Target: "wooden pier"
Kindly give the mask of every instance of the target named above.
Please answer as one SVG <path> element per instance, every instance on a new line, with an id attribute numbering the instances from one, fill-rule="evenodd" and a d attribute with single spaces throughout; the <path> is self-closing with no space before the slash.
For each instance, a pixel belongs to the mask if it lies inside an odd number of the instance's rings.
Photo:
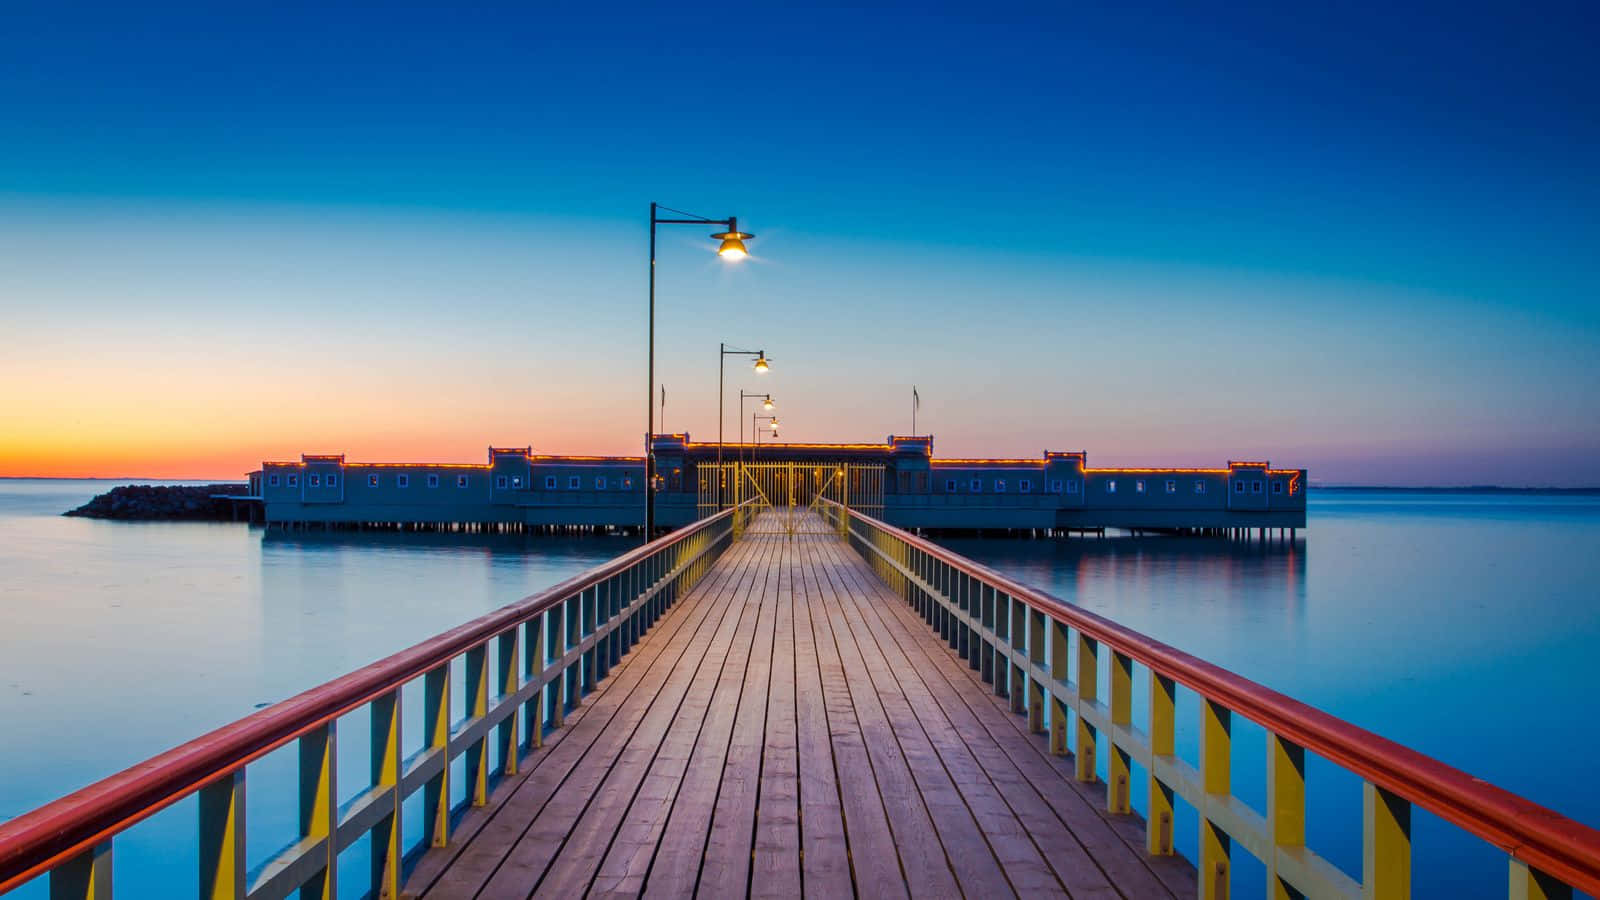
<path id="1" fill-rule="evenodd" d="M 1510 898 L 1600 895 L 1600 831 L 1017 581 L 843 504 L 820 498 L 808 509 L 746 500 L 559 584 L 242 719 L 0 825 L 0 894 L 42 877 L 52 898 L 112 898 L 113 846 L 123 832 L 171 805 L 195 798 L 197 879 L 170 892 L 242 900 L 351 895 L 397 897 L 1127 897 L 1229 897 L 1236 852 L 1263 862 L 1268 897 L 1409 898 L 1413 806 L 1464 830 L 1506 854 Z M 1306 756 L 1317 756 L 1360 778 L 1363 795 L 1361 833 L 1361 878 L 1336 867 L 1307 844 Z M 298 830 L 255 843 L 282 849 L 250 858 L 245 797 L 253 762 L 293 743 L 298 751 Z M 1234 716 L 1259 724 L 1268 741 L 1266 809 L 1255 810 L 1232 791 Z M 340 722 L 371 726 L 369 765 L 339 771 Z M 1177 691 L 1199 699 L 1198 760 L 1179 753 Z M 422 702 L 420 734 L 401 733 L 406 690 Z M 1195 816 L 1197 845 L 1175 845 L 1176 816 Z M 341 854 L 360 843 L 370 849 L 370 866 L 341 865 Z"/>
<path id="2" fill-rule="evenodd" d="M 1189 896 L 1195 893 L 1195 870 L 1179 856 L 1147 857 L 1141 820 L 1101 812 L 1104 789 L 1075 781 L 1071 757 L 1060 757 L 936 638 L 813 513 L 801 518 L 767 511 L 576 712 L 518 776 L 505 781 L 458 825 L 450 845 L 425 854 L 406 883 L 406 892 L 423 897 L 630 896 L 982 896 Z"/>

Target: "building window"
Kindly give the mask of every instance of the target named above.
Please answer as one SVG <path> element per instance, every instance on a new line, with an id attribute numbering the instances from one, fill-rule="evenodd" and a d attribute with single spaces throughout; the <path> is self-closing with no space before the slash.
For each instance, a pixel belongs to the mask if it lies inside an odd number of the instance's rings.
<path id="1" fill-rule="evenodd" d="M 595 476 L 595 490 L 607 490 L 607 478 L 604 476 Z"/>
<path id="2" fill-rule="evenodd" d="M 496 488 L 502 490 L 506 489 L 508 486 L 508 477 L 504 475 L 500 475 L 496 477 Z"/>
<path id="3" fill-rule="evenodd" d="M 463 489 L 467 487 L 469 480 L 467 475 L 458 475 L 456 481 L 457 487 Z"/>
<path id="4" fill-rule="evenodd" d="M 622 488 L 625 490 L 631 490 L 633 482 L 631 475 L 624 475 L 622 482 Z"/>
<path id="5" fill-rule="evenodd" d="M 287 477 L 287 485 L 290 487 L 297 487 L 299 483 L 299 478 L 298 474 L 289 474 Z"/>
<path id="6" fill-rule="evenodd" d="M 334 474 L 328 474 L 326 480 L 327 487 L 333 487 L 337 485 L 337 480 L 338 476 Z"/>
<path id="7" fill-rule="evenodd" d="M 994 483 L 995 485 L 994 489 L 996 493 L 1004 493 L 1006 490 L 1006 481 L 1003 479 L 996 479 Z"/>
<path id="8" fill-rule="evenodd" d="M 1262 493 L 1262 481 L 1256 480 L 1251 482 L 1252 488 L 1252 493 L 1257 494 Z"/>
<path id="9" fill-rule="evenodd" d="M 1276 481 L 1272 483 L 1272 493 L 1277 494 L 1281 494 L 1283 486 L 1281 482 Z"/>
<path id="10" fill-rule="evenodd" d="M 577 475 L 573 475 L 569 477 L 569 489 L 576 490 L 581 489 L 581 477 Z"/>
<path id="11" fill-rule="evenodd" d="M 1071 494 L 1077 494 L 1079 485 L 1076 480 L 1066 482 L 1066 493 Z"/>
<path id="12" fill-rule="evenodd" d="M 1196 479 L 1194 482 L 1194 494 L 1204 494 L 1206 486 L 1204 480 Z"/>
<path id="13" fill-rule="evenodd" d="M 1245 483 L 1241 480 L 1237 480 L 1234 482 L 1235 486 L 1235 492 L 1241 494 L 1245 493 Z"/>
<path id="14" fill-rule="evenodd" d="M 309 486 L 314 487 L 320 487 L 320 474 L 311 474 L 309 477 Z"/>
<path id="15" fill-rule="evenodd" d="M 981 493 L 982 489 L 982 483 L 981 479 L 973 478 L 970 483 L 970 491 L 973 493 Z"/>
<path id="16" fill-rule="evenodd" d="M 401 474 L 397 474 L 396 479 L 396 484 L 398 488 L 409 488 L 409 475 L 403 473 Z"/>
<path id="17" fill-rule="evenodd" d="M 557 479 L 555 475 L 546 475 L 544 483 L 545 490 L 556 490 L 558 486 Z"/>
<path id="18" fill-rule="evenodd" d="M 1136 480 L 1136 493 L 1142 494 L 1146 492 L 1146 483 L 1144 479 Z"/>
<path id="19" fill-rule="evenodd" d="M 1117 489 L 1117 484 L 1116 480 L 1111 480 L 1107 482 L 1107 493 L 1116 493 Z"/>
<path id="20" fill-rule="evenodd" d="M 1176 494 L 1176 480 L 1167 480 L 1165 483 L 1165 492 L 1168 494 Z"/>
<path id="21" fill-rule="evenodd" d="M 274 487 L 280 486 L 279 485 L 280 478 L 276 473 L 268 476 L 268 482 L 269 486 Z"/>
<path id="22" fill-rule="evenodd" d="M 375 488 L 379 486 L 379 476 L 376 474 L 369 474 L 368 479 L 368 487 Z"/>
<path id="23" fill-rule="evenodd" d="M 521 489 L 523 486 L 523 480 L 521 476 L 513 476 L 511 481 L 513 489 Z"/>
<path id="24" fill-rule="evenodd" d="M 957 493 L 957 481 L 954 479 L 947 479 L 945 483 L 945 492 L 950 494 Z"/>
<path id="25" fill-rule="evenodd" d="M 440 477 L 436 474 L 428 474 L 426 482 L 428 488 L 437 488 L 440 484 Z"/>
<path id="26" fill-rule="evenodd" d="M 1019 479 L 1019 491 L 1022 493 L 1030 493 L 1032 485 L 1031 483 L 1031 479 Z"/>

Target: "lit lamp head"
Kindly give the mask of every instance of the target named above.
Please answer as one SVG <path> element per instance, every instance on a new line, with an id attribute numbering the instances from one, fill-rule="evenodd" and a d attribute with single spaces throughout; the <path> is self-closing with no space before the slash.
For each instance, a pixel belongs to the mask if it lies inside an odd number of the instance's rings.
<path id="1" fill-rule="evenodd" d="M 769 362 L 762 351 L 758 356 L 753 365 L 755 371 L 759 374 L 763 374 L 770 370 Z"/>
<path id="2" fill-rule="evenodd" d="M 719 257 L 730 262 L 736 262 L 746 258 L 748 254 L 744 241 L 751 239 L 755 236 L 738 230 L 736 217 L 729 217 L 729 230 L 725 232 L 713 233 L 711 237 L 721 242 L 718 251 Z"/>
<path id="3" fill-rule="evenodd" d="M 774 404 L 769 394 L 764 396 L 763 408 L 769 411 L 774 408 Z"/>
<path id="4" fill-rule="evenodd" d="M 779 423 L 777 419 L 773 418 L 771 422 L 771 430 L 775 433 L 777 432 L 779 427 Z"/>

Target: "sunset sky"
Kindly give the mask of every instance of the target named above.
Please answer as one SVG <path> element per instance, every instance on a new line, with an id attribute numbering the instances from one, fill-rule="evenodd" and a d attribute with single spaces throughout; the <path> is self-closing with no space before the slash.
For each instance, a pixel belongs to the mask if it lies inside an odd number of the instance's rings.
<path id="1" fill-rule="evenodd" d="M 1045 449 L 1087 449 L 1092 464 L 1217 464 L 1234 457 L 1305 467 L 1321 483 L 1600 485 L 1600 78 L 1592 7 L 1217 5 L 1101 14 L 1009 4 L 978 16 L 920 5 L 789 13 L 756 5 L 646 9 L 513 5 L 495 11 L 218 4 L 172 7 L 23 4 L 0 37 L 0 475 L 238 477 L 262 461 L 334 450 L 362 460 L 481 461 L 489 444 L 583 453 L 637 453 L 643 424 L 648 202 L 739 219 L 756 258 L 734 268 L 717 260 L 707 227 L 663 228 L 658 263 L 658 379 L 667 386 L 666 429 L 716 439 L 717 342 L 767 349 L 774 370 L 760 378 L 731 359 L 727 390 L 771 390 L 789 440 L 874 440 L 909 431 L 913 383 L 939 456 L 1036 455 Z"/>

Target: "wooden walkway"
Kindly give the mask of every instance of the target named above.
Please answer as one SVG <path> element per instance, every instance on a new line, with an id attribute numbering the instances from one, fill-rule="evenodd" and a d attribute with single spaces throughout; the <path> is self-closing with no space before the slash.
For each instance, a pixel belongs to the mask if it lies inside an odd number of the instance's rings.
<path id="1" fill-rule="evenodd" d="M 1104 785 L 1075 782 L 1071 757 L 1058 757 L 984 684 L 815 515 L 801 523 L 809 533 L 783 534 L 779 515 L 768 512 L 650 632 L 512 778 L 500 782 L 486 807 L 471 809 L 458 824 L 450 846 L 424 854 L 407 880 L 406 895 L 429 897 L 711 896 L 820 897 L 1165 897 L 1194 895 L 1195 870 L 1180 857 L 1148 858 L 1140 819 L 1103 813 Z"/>

